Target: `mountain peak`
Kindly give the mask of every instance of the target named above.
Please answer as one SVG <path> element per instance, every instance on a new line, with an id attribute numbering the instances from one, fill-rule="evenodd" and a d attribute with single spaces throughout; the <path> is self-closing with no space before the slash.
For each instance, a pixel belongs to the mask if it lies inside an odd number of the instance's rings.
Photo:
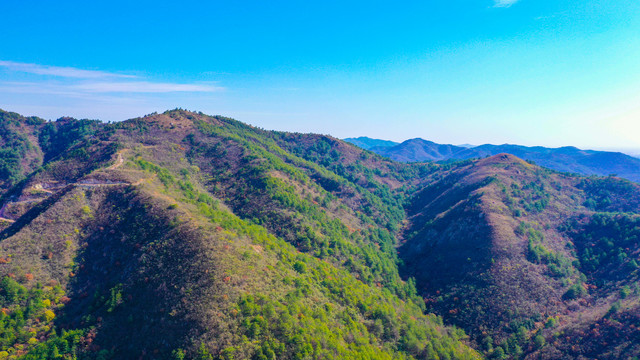
<path id="1" fill-rule="evenodd" d="M 403 144 L 407 145 L 410 144 L 436 144 L 434 142 L 420 138 L 414 138 L 406 140 L 402 144 L 401 142 L 401 146 Z"/>
<path id="2" fill-rule="evenodd" d="M 420 138 L 414 138 L 405 141 L 395 146 L 383 149 L 375 148 L 371 150 L 374 151 L 393 160 L 403 162 L 426 161 L 436 161 L 445 160 L 451 157 L 455 153 L 464 150 L 463 148 L 452 145 L 447 145 L 439 144 Z"/>
<path id="3" fill-rule="evenodd" d="M 190 129 L 195 127 L 197 122 L 204 122 L 219 126 L 223 125 L 223 122 L 219 120 L 217 116 L 209 116 L 199 112 L 195 112 L 181 109 L 174 109 L 159 113 L 152 113 L 139 118 L 125 120 L 125 122 L 136 123 L 142 122 L 148 125 L 171 130 L 178 129 Z"/>
<path id="4" fill-rule="evenodd" d="M 494 155 L 478 161 L 478 166 L 488 166 L 496 164 L 505 164 L 522 165 L 530 167 L 532 166 L 531 164 L 518 157 L 508 153 L 499 153 L 501 154 Z"/>

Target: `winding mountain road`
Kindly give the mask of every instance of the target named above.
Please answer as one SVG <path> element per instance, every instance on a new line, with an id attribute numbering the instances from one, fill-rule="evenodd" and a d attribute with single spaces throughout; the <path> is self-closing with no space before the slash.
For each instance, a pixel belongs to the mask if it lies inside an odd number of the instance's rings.
<path id="1" fill-rule="evenodd" d="M 85 188 L 91 188 L 107 186 L 138 186 L 148 178 L 143 178 L 133 183 L 125 182 L 115 182 L 99 180 L 90 179 L 68 184 L 68 185 L 77 186 Z M 12 223 L 16 223 L 16 220 L 6 217 L 5 212 L 7 206 L 11 203 L 19 203 L 22 201 L 9 201 L 0 206 L 0 221 L 4 221 Z M 126 149 L 118 152 L 116 160 L 113 164 L 105 168 L 105 170 L 114 170 L 123 165 L 124 163 L 124 158 L 122 154 Z M 51 194 L 55 192 L 47 189 L 45 189 L 40 183 L 33 186 L 36 189 Z"/>

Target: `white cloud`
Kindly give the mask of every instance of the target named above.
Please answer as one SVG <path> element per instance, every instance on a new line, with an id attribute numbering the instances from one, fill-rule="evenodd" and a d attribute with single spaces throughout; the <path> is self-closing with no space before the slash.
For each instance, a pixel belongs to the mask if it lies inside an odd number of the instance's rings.
<path id="1" fill-rule="evenodd" d="M 22 63 L 10 61 L 4 61 L 0 60 L 0 67 L 3 67 L 11 71 L 17 72 L 21 72 L 39 75 L 45 75 L 68 78 L 80 78 L 84 79 L 101 78 L 134 78 L 137 76 L 112 73 L 93 70 L 87 70 L 70 67 L 64 67 L 50 66 L 27 63 Z"/>
<path id="2" fill-rule="evenodd" d="M 65 96 L 72 97 L 83 97 L 92 96 L 92 94 L 113 94 L 122 93 L 157 94 L 186 92 L 209 93 L 223 91 L 225 88 L 207 84 L 190 84 L 168 83 L 159 83 L 140 81 L 132 81 L 130 82 L 90 82 L 75 84 L 49 83 L 25 82 L 0 82 L 0 93 L 44 94 Z"/>
<path id="3" fill-rule="evenodd" d="M 214 74 L 200 74 L 198 81 L 161 81 L 145 75 L 132 75 L 94 70 L 87 70 L 69 67 L 58 67 L 0 60 L 0 98 L 3 102 L 3 108 L 52 119 L 65 115 L 83 118 L 98 118 L 106 120 L 120 120 L 151 112 L 180 107 L 202 108 L 204 104 L 210 105 L 217 97 L 217 93 L 226 90 L 215 81 L 210 81 Z"/>
<path id="4" fill-rule="evenodd" d="M 183 92 L 214 92 L 222 90 L 223 88 L 205 84 L 191 84 L 169 83 L 158 83 L 143 81 L 132 81 L 130 82 L 96 82 L 79 84 L 72 87 L 78 90 L 95 93 L 114 93 L 118 92 L 131 93 L 160 93 Z"/>
<path id="5" fill-rule="evenodd" d="M 4 67 L 10 73 L 22 72 L 37 75 L 59 77 L 57 80 L 46 78 L 41 81 L 19 82 L 0 82 L 0 91 L 17 93 L 48 94 L 78 97 L 99 93 L 158 93 L 197 92 L 204 93 L 217 92 L 225 89 L 210 83 L 177 83 L 149 81 L 133 75 L 121 74 L 92 70 L 87 70 L 70 67 L 59 67 L 0 60 L 0 68 Z"/>
<path id="6" fill-rule="evenodd" d="M 509 7 L 516 3 L 516 2 L 520 0 L 494 0 L 494 7 Z"/>

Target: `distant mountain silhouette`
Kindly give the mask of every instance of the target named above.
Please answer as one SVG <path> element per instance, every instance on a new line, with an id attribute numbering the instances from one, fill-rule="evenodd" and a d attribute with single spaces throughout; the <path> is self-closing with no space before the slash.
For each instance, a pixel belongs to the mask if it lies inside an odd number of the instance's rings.
<path id="1" fill-rule="evenodd" d="M 436 161 L 447 160 L 451 158 L 456 154 L 469 149 L 453 145 L 447 145 L 439 144 L 419 138 L 414 139 L 411 139 L 395 146 L 382 149 L 374 148 L 371 150 L 381 155 L 388 157 L 393 160 L 403 162 L 430 161 Z"/>
<path id="2" fill-rule="evenodd" d="M 395 146 L 382 148 L 376 147 L 370 148 L 370 150 L 396 161 L 405 162 L 439 161 L 448 160 L 461 160 L 475 158 L 482 158 L 503 153 L 508 153 L 526 160 L 532 161 L 539 165 L 558 171 L 574 173 L 585 175 L 596 175 L 607 176 L 613 174 L 633 181 L 640 182 L 640 159 L 618 152 L 583 150 L 571 146 L 556 148 L 550 148 L 538 146 L 532 147 L 508 144 L 498 145 L 487 144 L 469 148 L 459 146 L 436 143 L 422 139 L 417 138 L 408 140 Z"/>
<path id="3" fill-rule="evenodd" d="M 342 140 L 352 144 L 364 149 L 369 150 L 375 151 L 379 150 L 384 148 L 391 147 L 398 145 L 399 143 L 393 141 L 387 140 L 374 139 L 367 137 L 360 137 L 356 138 L 347 138 Z M 378 148 L 375 150 L 373 148 Z"/>

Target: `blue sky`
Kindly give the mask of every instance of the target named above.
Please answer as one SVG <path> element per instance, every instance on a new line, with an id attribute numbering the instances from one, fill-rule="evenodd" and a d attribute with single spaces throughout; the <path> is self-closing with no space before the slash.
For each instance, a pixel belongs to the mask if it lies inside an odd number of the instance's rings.
<path id="1" fill-rule="evenodd" d="M 0 108 L 50 119 L 66 116 L 120 120 L 177 107 L 229 116 L 268 129 L 323 133 L 341 137 L 362 135 L 399 141 L 416 136 L 443 143 L 513 143 L 552 146 L 574 145 L 585 148 L 640 148 L 640 5 L 639 1 L 509 0 L 466 0 L 399 2 L 324 1 L 320 2 L 283 1 L 255 2 L 205 1 L 33 1 L 0 2 Z"/>

